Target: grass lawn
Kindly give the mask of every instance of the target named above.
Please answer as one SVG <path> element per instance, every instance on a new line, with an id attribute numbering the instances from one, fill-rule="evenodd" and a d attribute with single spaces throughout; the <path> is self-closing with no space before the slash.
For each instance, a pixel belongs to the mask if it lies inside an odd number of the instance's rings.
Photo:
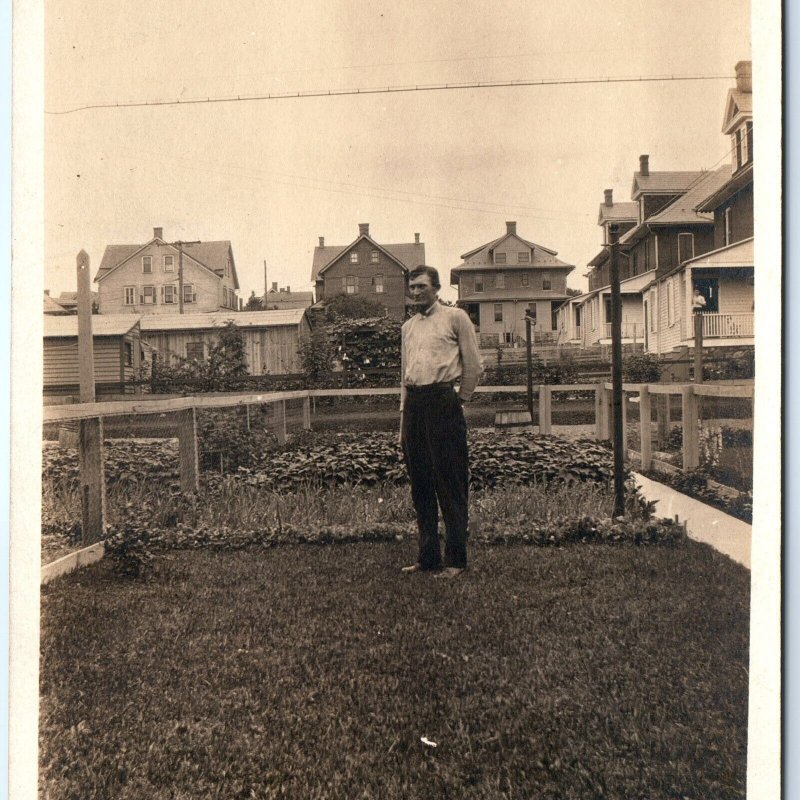
<path id="1" fill-rule="evenodd" d="M 42 588 L 42 624 L 40 784 L 43 798 L 290 798 L 294 799 L 411 798 L 732 798 L 745 796 L 749 573 L 706 547 L 690 542 L 680 548 L 588 545 L 559 548 L 473 547 L 471 571 L 453 583 L 399 574 L 398 568 L 414 558 L 412 541 L 389 544 L 290 546 L 236 553 L 176 552 L 158 556 L 153 578 L 134 582 L 113 577 L 105 561 Z"/>

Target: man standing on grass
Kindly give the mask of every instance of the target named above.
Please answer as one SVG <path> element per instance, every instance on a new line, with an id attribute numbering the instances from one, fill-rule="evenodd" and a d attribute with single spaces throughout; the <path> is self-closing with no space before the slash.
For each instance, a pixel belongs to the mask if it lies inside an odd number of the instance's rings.
<path id="1" fill-rule="evenodd" d="M 467 431 L 462 404 L 469 400 L 480 378 L 481 364 L 476 333 L 470 320 L 464 310 L 440 304 L 437 293 L 440 288 L 438 270 L 422 264 L 411 271 L 409 278 L 409 293 L 418 312 L 402 326 L 401 365 L 401 409 L 400 440 L 408 471 L 419 533 L 419 553 L 417 563 L 402 570 L 407 573 L 436 570 L 441 578 L 457 578 L 467 567 L 466 545 L 468 530 L 468 460 Z M 438 510 L 440 506 L 446 529 L 446 540 L 443 565 L 438 532 Z M 460 390 L 457 394 L 453 384 L 460 378 Z"/>

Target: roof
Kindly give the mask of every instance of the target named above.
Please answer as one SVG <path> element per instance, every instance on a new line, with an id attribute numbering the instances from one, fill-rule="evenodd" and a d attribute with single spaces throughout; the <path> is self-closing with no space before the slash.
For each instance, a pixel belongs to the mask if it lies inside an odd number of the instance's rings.
<path id="1" fill-rule="evenodd" d="M 620 244 L 631 244 L 639 240 L 647 233 L 650 226 L 702 224 L 707 225 L 713 224 L 713 215 L 696 211 L 697 204 L 724 185 L 730 177 L 731 171 L 730 164 L 713 171 L 697 173 L 699 177 L 687 191 L 663 209 L 647 218 L 643 222 L 624 234 L 619 240 Z"/>
<path id="2" fill-rule="evenodd" d="M 660 171 L 650 173 L 644 177 L 639 171 L 634 174 L 631 196 L 635 201 L 641 193 L 654 194 L 675 194 L 685 192 L 692 183 L 703 175 L 702 171 Z"/>
<path id="3" fill-rule="evenodd" d="M 279 305 L 293 303 L 303 303 L 310 306 L 313 302 L 313 292 L 297 292 L 283 291 L 277 292 L 269 291 L 266 296 L 266 305 Z"/>
<path id="4" fill-rule="evenodd" d="M 157 331 L 206 329 L 221 328 L 229 321 L 233 321 L 238 328 L 253 327 L 265 327 L 296 326 L 300 324 L 306 312 L 304 308 L 297 309 L 283 309 L 266 311 L 214 313 L 170 314 L 152 314 L 142 317 L 141 324 L 142 331 L 150 332 Z"/>
<path id="5" fill-rule="evenodd" d="M 722 132 L 726 134 L 731 133 L 733 127 L 743 118 L 747 119 L 752 118 L 752 93 L 746 92 L 742 92 L 736 89 L 731 89 L 728 93 L 726 101 L 725 110 L 723 119 Z"/>
<path id="6" fill-rule="evenodd" d="M 683 266 L 702 267 L 750 267 L 754 266 L 754 240 L 752 237 L 736 243 L 706 253 L 684 262 Z"/>
<path id="7" fill-rule="evenodd" d="M 362 234 L 355 241 L 345 245 L 328 245 L 321 247 L 315 247 L 313 258 L 311 281 L 315 282 L 318 278 L 321 271 L 343 253 L 353 247 L 363 238 L 385 251 L 402 265 L 403 269 L 410 270 L 417 266 L 425 263 L 425 243 L 379 244 L 367 234 Z"/>
<path id="8" fill-rule="evenodd" d="M 119 314 L 109 315 L 93 314 L 91 318 L 93 336 L 121 336 L 138 326 L 141 318 L 137 315 L 129 314 Z M 44 338 L 73 337 L 78 337 L 78 326 L 79 316 L 72 314 L 67 316 L 45 316 L 44 323 Z"/>
<path id="9" fill-rule="evenodd" d="M 46 294 L 44 294 L 43 301 L 43 310 L 45 314 L 60 314 L 62 315 L 72 313 L 67 309 L 66 309 L 58 302 L 53 298 Z"/>
<path id="10" fill-rule="evenodd" d="M 232 273 L 235 288 L 239 289 L 238 279 L 233 258 L 231 242 L 227 240 L 183 244 L 183 254 L 216 274 L 223 276 L 228 256 L 230 255 L 232 264 Z M 108 245 L 105 250 L 95 280 L 100 280 L 123 263 L 127 261 L 138 252 L 153 243 L 168 248 L 177 255 L 178 247 L 158 238 L 154 238 L 143 244 L 133 245 Z"/>
<path id="11" fill-rule="evenodd" d="M 610 206 L 603 203 L 600 204 L 598 216 L 598 225 L 601 225 L 608 221 L 634 221 L 638 220 L 639 206 L 637 202 L 624 202 L 622 203 L 614 203 Z"/>
<path id="12" fill-rule="evenodd" d="M 458 298 L 459 303 L 505 302 L 515 300 L 523 303 L 535 300 L 552 300 L 557 301 L 567 299 L 568 295 L 548 290 L 534 289 L 524 291 L 518 287 L 511 289 L 494 289 L 477 293 L 473 292 Z"/>
<path id="13" fill-rule="evenodd" d="M 535 251 L 540 250 L 553 256 L 557 255 L 557 251 L 555 251 L 525 239 L 515 232 L 507 232 L 500 237 L 483 245 L 479 246 L 468 252 L 459 256 L 463 259 L 468 258 L 483 250 L 489 252 L 493 250 L 506 239 L 510 237 L 514 237 Z"/>
<path id="14" fill-rule="evenodd" d="M 752 184 L 753 180 L 753 162 L 751 161 L 740 169 L 725 183 L 719 188 L 713 191 L 696 206 L 697 210 L 703 212 L 712 212 L 721 205 L 726 202 L 735 194 L 742 189 L 748 184 Z"/>

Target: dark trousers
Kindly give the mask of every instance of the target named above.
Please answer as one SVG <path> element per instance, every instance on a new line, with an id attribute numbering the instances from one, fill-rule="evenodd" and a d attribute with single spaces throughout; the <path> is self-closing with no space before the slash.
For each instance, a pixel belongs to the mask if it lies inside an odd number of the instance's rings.
<path id="1" fill-rule="evenodd" d="M 403 450 L 411 484 L 412 498 L 416 514 L 419 533 L 419 564 L 426 569 L 436 569 L 442 565 L 438 532 L 438 506 L 441 510 L 446 529 L 444 565 L 465 568 L 467 564 L 466 544 L 468 533 L 468 464 L 467 429 L 462 406 L 453 388 L 448 385 L 436 385 L 428 387 L 407 387 L 403 416 Z"/>

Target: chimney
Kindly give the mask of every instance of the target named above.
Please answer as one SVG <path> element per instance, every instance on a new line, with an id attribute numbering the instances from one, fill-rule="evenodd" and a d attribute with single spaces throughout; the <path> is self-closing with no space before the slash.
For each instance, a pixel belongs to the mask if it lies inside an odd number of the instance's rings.
<path id="1" fill-rule="evenodd" d="M 640 161 L 640 169 L 639 171 L 641 176 L 649 176 L 649 155 L 640 155 L 639 159 Z"/>
<path id="2" fill-rule="evenodd" d="M 153 232 L 154 239 L 155 238 L 163 239 L 163 227 L 154 227 Z"/>
<path id="3" fill-rule="evenodd" d="M 362 223 L 360 224 L 359 225 L 359 235 L 364 235 L 369 236 L 369 224 L 367 223 Z"/>
<path id="4" fill-rule="evenodd" d="M 612 198 L 613 194 L 613 189 L 605 189 L 604 192 L 604 205 L 608 207 L 613 206 L 613 202 Z"/>
<path id="5" fill-rule="evenodd" d="M 321 248 L 325 246 L 324 243 L 325 241 L 324 236 L 319 236 L 319 247 Z"/>
<path id="6" fill-rule="evenodd" d="M 272 282 L 272 287 L 271 291 L 273 292 L 277 292 L 278 290 L 278 283 L 276 282 Z"/>
<path id="7" fill-rule="evenodd" d="M 507 221 L 506 223 L 507 229 L 507 233 L 510 234 L 515 234 L 516 236 L 516 221 Z"/>
<path id="8" fill-rule="evenodd" d="M 416 232 L 415 233 L 414 235 L 415 239 L 415 244 L 419 244 L 420 242 L 420 233 Z"/>
<path id="9" fill-rule="evenodd" d="M 737 90 L 744 93 L 752 93 L 752 61 L 740 61 L 735 65 Z"/>
<path id="10" fill-rule="evenodd" d="M 288 285 L 287 284 L 286 291 L 288 293 L 292 292 L 291 291 L 291 287 Z"/>

